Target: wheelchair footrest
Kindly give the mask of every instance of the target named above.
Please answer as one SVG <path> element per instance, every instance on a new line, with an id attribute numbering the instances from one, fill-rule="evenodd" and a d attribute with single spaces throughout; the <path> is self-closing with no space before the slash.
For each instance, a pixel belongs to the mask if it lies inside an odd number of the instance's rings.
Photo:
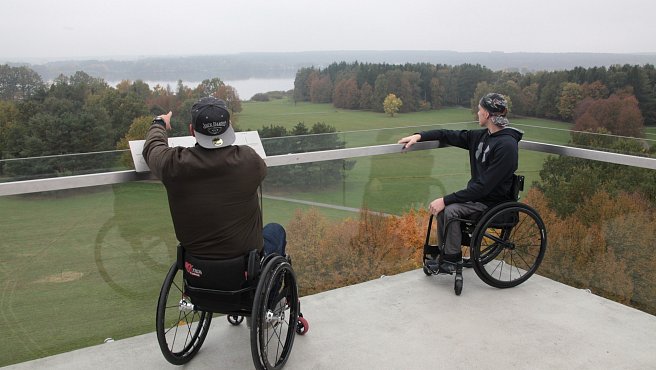
<path id="1" fill-rule="evenodd" d="M 443 274 L 453 275 L 454 274 L 462 276 L 463 262 L 461 261 L 456 263 L 447 261 L 442 261 L 441 263 L 436 259 L 429 259 L 424 262 L 425 268 L 434 275 Z"/>

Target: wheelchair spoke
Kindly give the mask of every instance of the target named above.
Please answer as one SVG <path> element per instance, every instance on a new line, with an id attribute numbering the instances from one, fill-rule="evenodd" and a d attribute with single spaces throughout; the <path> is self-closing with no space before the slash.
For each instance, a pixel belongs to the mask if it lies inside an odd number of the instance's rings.
<path id="1" fill-rule="evenodd" d="M 277 339 L 278 346 L 277 344 L 276 348 L 276 355 L 274 359 L 276 362 L 279 357 L 280 352 L 280 348 L 282 344 L 282 342 L 280 338 L 280 334 L 279 330 L 281 327 L 279 326 L 275 326 L 272 331 L 272 335 L 268 337 L 267 342 L 267 347 L 270 348 L 270 344 L 272 339 Z"/>

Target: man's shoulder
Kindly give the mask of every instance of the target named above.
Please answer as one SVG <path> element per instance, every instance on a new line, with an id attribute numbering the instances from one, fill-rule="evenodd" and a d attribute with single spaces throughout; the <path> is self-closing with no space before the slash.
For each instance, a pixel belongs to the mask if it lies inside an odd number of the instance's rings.
<path id="1" fill-rule="evenodd" d="M 232 145 L 230 147 L 239 158 L 246 160 L 263 161 L 259 154 L 251 147 L 247 145 Z"/>

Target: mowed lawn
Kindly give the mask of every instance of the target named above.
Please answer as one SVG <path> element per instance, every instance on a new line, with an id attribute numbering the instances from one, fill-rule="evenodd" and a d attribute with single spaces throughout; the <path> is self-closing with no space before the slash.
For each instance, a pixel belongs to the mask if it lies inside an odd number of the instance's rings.
<path id="1" fill-rule="evenodd" d="M 175 258 L 176 239 L 174 235 L 164 189 L 158 182 L 141 182 L 44 194 L 0 197 L 0 251 L 0 366 L 101 343 L 107 338 L 117 339 L 154 331 L 155 306 L 161 283 L 168 268 Z M 466 152 L 456 148 L 445 148 L 437 150 L 357 158 L 342 183 L 319 189 L 279 189 L 273 193 L 264 184 L 264 194 L 331 205 L 318 208 L 329 219 L 337 220 L 357 216 L 355 212 L 334 208 L 341 206 L 352 208 L 366 207 L 377 211 L 398 214 L 412 207 L 424 207 L 430 200 L 463 187 L 470 175 Z M 388 117 L 381 113 L 338 110 L 327 104 L 292 103 L 286 99 L 265 103 L 244 103 L 244 111 L 238 115 L 238 126 L 244 130 L 275 124 L 290 128 L 302 121 L 308 128 L 318 121 L 337 127 L 348 146 L 358 146 L 395 143 L 401 136 L 432 128 L 475 129 L 474 115 L 466 108 L 453 108 Z M 568 124 L 535 119 L 515 119 L 516 127 L 526 132 L 526 139 L 564 144 L 569 140 Z M 264 198 L 264 222 L 279 222 L 285 225 L 299 212 L 312 207 L 304 204 Z M 520 171 L 529 178 L 528 184 L 535 180 L 546 154 L 523 151 L 520 155 Z"/>

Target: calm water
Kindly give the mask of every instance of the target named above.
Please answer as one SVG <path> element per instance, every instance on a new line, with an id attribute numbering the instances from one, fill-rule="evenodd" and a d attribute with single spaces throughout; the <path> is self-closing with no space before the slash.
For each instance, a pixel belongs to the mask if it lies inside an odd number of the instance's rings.
<path id="1" fill-rule="evenodd" d="M 286 91 L 294 88 L 294 78 L 277 78 L 273 79 L 261 78 L 250 78 L 252 79 L 223 81 L 227 84 L 235 88 L 240 96 L 241 100 L 250 100 L 251 97 L 256 94 L 271 91 Z M 144 81 L 149 85 L 151 89 L 158 84 L 165 87 L 168 84 L 174 92 L 177 85 L 177 81 Z M 194 89 L 201 81 L 183 81 L 183 84 Z M 112 86 L 116 86 L 117 82 L 107 82 Z"/>

